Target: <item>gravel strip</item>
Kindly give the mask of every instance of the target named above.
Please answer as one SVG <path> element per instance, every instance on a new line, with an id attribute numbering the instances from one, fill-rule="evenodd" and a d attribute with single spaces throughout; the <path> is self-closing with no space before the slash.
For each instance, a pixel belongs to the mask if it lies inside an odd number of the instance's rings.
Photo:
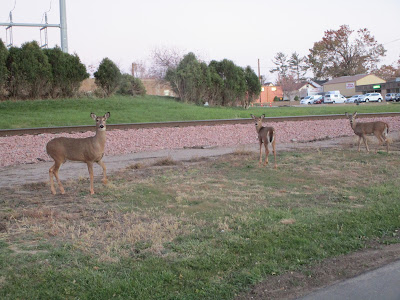
<path id="1" fill-rule="evenodd" d="M 230 146 L 257 143 L 257 135 L 253 124 L 239 124 L 235 125 L 203 126 L 122 130 L 115 130 L 107 132 L 107 140 L 105 152 L 106 156 L 156 150 L 206 146 Z M 56 137 L 62 136 L 78 138 L 93 136 L 91 132 L 69 134 L 65 133 L 59 134 L 48 134 L 2 137 L 0 139 L 0 167 L 44 161 L 51 161 L 45 150 L 46 143 Z M 277 136 L 277 142 L 286 143 L 294 140 L 298 142 L 316 140 L 320 139 L 354 135 L 348 120 L 341 119 L 338 120 L 294 121 L 270 123 L 265 123 L 264 126 L 274 126 Z M 367 122 L 380 120 L 388 123 L 391 130 L 400 130 L 400 117 L 386 117 L 384 118 L 373 118 L 363 119 L 362 122 Z"/>

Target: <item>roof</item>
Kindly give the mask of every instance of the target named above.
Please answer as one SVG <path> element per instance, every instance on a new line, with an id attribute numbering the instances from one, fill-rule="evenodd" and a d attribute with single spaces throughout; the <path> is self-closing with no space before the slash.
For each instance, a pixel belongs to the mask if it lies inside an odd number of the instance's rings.
<path id="1" fill-rule="evenodd" d="M 349 76 L 345 76 L 334 78 L 333 79 L 329 81 L 324 83 L 323 85 L 329 84 L 333 84 L 350 82 L 354 82 L 359 80 L 371 74 L 359 74 L 357 75 Z"/>

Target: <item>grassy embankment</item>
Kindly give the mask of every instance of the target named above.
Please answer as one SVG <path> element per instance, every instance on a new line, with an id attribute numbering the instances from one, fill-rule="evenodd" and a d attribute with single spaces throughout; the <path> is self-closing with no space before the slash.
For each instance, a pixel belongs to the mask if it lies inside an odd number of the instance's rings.
<path id="1" fill-rule="evenodd" d="M 301 107 L 277 107 L 251 108 L 247 110 L 239 108 L 205 107 L 182 103 L 170 98 L 150 96 L 132 98 L 128 97 L 115 96 L 107 99 L 78 99 L 56 100 L 14 101 L 0 102 L 0 129 L 44 127 L 80 125 L 90 125 L 94 124 L 89 116 L 90 112 L 101 115 L 109 111 L 112 113 L 108 124 L 147 122 L 182 121 L 193 120 L 220 119 L 249 118 L 249 114 L 265 114 L 272 117 L 279 116 L 287 116 L 333 114 L 341 114 L 347 111 L 351 112 L 356 111 L 360 113 L 387 112 L 400 112 L 400 105 L 391 103 L 378 105 L 372 104 L 364 104 L 359 106 L 351 105 L 313 105 Z"/>

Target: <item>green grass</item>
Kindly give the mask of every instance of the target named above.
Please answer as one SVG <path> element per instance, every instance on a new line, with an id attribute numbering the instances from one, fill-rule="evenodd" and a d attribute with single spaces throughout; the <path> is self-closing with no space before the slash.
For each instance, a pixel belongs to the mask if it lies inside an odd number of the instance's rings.
<path id="1" fill-rule="evenodd" d="M 356 110 L 360 113 L 391 112 L 400 112 L 400 105 L 393 104 L 383 105 L 339 106 L 332 105 L 326 106 L 317 105 L 313 106 L 297 107 L 251 108 L 247 110 L 240 108 L 204 107 L 182 103 L 167 97 L 148 96 L 135 98 L 129 97 L 115 96 L 107 99 L 91 99 L 87 98 L 79 99 L 20 101 L 10 101 L 0 102 L 0 109 L 2 117 L 0 121 L 0 129 L 64 126 L 81 125 L 92 125 L 93 122 L 89 115 L 91 111 L 101 116 L 108 111 L 112 112 L 108 124 L 147 122 L 182 121 L 193 120 L 222 119 L 249 118 L 250 114 L 256 114 L 260 115 L 265 113 L 268 117 L 331 114 L 343 114 L 347 111 L 352 112 Z"/>
<path id="2" fill-rule="evenodd" d="M 400 192 L 398 188 L 400 162 L 396 153 L 360 154 L 355 151 L 323 150 L 278 153 L 278 169 L 257 167 L 257 153 L 234 155 L 215 160 L 187 165 L 147 167 L 121 172 L 111 177 L 109 186 L 105 187 L 96 181 L 96 197 L 85 196 L 88 192 L 88 180 L 65 183 L 66 195 L 53 197 L 47 185 L 31 185 L 2 190 L 3 198 L 0 202 L 8 228 L 0 237 L 0 298 L 5 299 L 214 299 L 233 299 L 235 295 L 268 276 L 302 268 L 321 260 L 367 247 L 370 241 L 389 243 L 400 242 L 395 230 L 400 228 Z M 282 224 L 287 219 L 293 220 L 292 224 Z"/>

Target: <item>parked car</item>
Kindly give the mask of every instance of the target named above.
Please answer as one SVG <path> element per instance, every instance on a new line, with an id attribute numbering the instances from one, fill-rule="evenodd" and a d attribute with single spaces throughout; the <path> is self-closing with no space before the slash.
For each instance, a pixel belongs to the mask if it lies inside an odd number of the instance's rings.
<path id="1" fill-rule="evenodd" d="M 347 98 L 340 94 L 325 94 L 324 99 L 324 103 L 344 103 L 346 99 Z"/>
<path id="2" fill-rule="evenodd" d="M 307 96 L 303 98 L 300 102 L 300 104 L 307 104 L 309 105 L 314 103 L 314 97 L 312 96 Z"/>
<path id="3" fill-rule="evenodd" d="M 400 93 L 397 93 L 396 96 L 395 101 L 398 102 L 400 101 Z"/>
<path id="4" fill-rule="evenodd" d="M 300 104 L 314 104 L 315 101 L 323 97 L 321 96 L 323 95 L 311 95 L 304 97 L 300 102 Z"/>
<path id="5" fill-rule="evenodd" d="M 357 103 L 365 102 L 365 94 L 361 95 L 360 94 L 357 100 Z"/>
<path id="6" fill-rule="evenodd" d="M 367 93 L 366 95 L 365 93 L 364 100 L 366 102 L 373 102 L 371 101 L 381 102 L 383 98 L 381 94 L 379 93 Z"/>
<path id="7" fill-rule="evenodd" d="M 387 93 L 385 96 L 385 100 L 388 101 L 396 101 L 396 93 Z"/>
<path id="8" fill-rule="evenodd" d="M 315 100 L 313 104 L 323 104 L 324 98 L 322 95 L 319 99 Z"/>
<path id="9" fill-rule="evenodd" d="M 359 98 L 361 98 L 359 97 L 363 95 L 353 95 L 353 96 L 347 99 L 346 99 L 345 103 L 357 103 Z"/>

